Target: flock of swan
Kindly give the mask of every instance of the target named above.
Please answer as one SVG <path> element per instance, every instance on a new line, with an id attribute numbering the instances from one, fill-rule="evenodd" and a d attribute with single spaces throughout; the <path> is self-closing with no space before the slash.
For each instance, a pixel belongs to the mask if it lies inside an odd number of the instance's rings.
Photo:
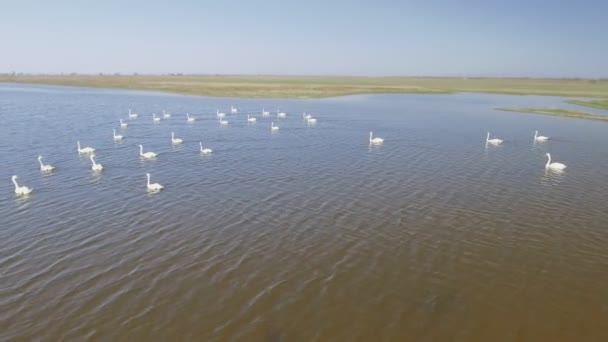
<path id="1" fill-rule="evenodd" d="M 91 162 L 91 170 L 97 172 L 101 172 L 104 168 L 102 164 L 96 162 L 94 156 L 95 148 L 89 147 L 82 147 L 79 140 L 77 142 L 77 151 L 79 155 L 88 155 Z M 15 175 L 11 178 L 15 188 L 14 192 L 18 195 L 29 195 L 34 189 L 24 186 L 20 186 L 17 181 L 18 177 Z M 147 159 L 153 159 L 157 157 L 158 153 L 149 151 L 145 152 L 142 144 L 138 144 L 140 158 Z M 146 172 L 147 182 L 146 186 L 149 191 L 159 191 L 164 188 L 160 183 L 150 183 L 150 174 Z M 41 154 L 38 158 L 41 172 L 51 172 L 55 170 L 54 166 L 42 163 L 43 157 Z M 161 118 L 166 120 L 171 118 L 171 114 L 163 110 L 162 117 L 152 113 L 152 121 L 156 123 L 160 122 Z M 226 119 L 226 114 L 216 110 L 216 116 L 220 125 L 229 125 Z M 212 149 L 203 146 L 202 142 L 199 142 L 199 152 L 204 155 L 208 155 L 214 152 Z M 303 119 L 310 124 L 315 124 L 318 120 L 309 114 L 303 113 Z M 176 137 L 174 132 L 171 132 L 171 144 L 178 145 L 183 143 L 183 139 Z M 113 141 L 122 141 L 124 136 L 117 133 L 116 129 L 112 129 L 113 137 Z M 129 109 L 127 117 L 131 120 L 137 119 L 140 115 Z M 370 144 L 382 144 L 384 139 L 378 138 L 372 139 L 372 134 L 370 131 Z M 288 116 L 284 111 L 277 110 L 276 118 L 283 119 Z M 186 121 L 192 123 L 196 121 L 196 118 L 188 113 L 186 113 Z M 253 123 L 257 122 L 257 118 L 247 114 L 247 123 Z M 119 121 L 120 128 L 125 129 L 129 126 L 122 118 Z M 271 122 L 270 130 L 274 132 L 278 131 L 280 127 Z M 231 105 L 230 114 L 238 114 L 238 109 Z M 270 112 L 263 109 L 261 113 L 263 117 L 270 117 Z"/>
<path id="2" fill-rule="evenodd" d="M 564 163 L 552 162 L 552 158 L 550 153 L 546 153 L 548 160 L 544 167 L 548 170 L 552 170 L 557 171 L 563 170 L 567 167 Z M 486 145 L 490 144 L 495 145 L 499 145 L 503 143 L 503 140 L 498 138 L 490 139 L 490 132 L 487 132 Z M 538 135 L 538 130 L 536 130 L 533 138 L 535 142 L 546 142 L 550 140 L 550 138 L 546 136 Z"/>
<path id="3" fill-rule="evenodd" d="M 96 162 L 94 158 L 95 149 L 91 147 L 81 147 L 80 141 L 77 141 L 77 150 L 80 155 L 88 155 L 92 164 L 91 169 L 96 172 L 100 172 L 104 169 L 103 165 Z M 24 186 L 20 186 L 17 181 L 18 177 L 16 175 L 11 177 L 15 188 L 14 192 L 19 195 L 29 195 L 34 189 Z M 556 162 L 552 162 L 551 153 L 546 153 L 548 160 L 545 166 L 547 170 L 559 171 L 565 169 L 567 165 Z M 144 152 L 144 148 L 142 144 L 138 144 L 140 158 L 147 159 L 155 159 L 159 154 L 150 151 Z M 146 173 L 147 181 L 146 187 L 150 191 L 158 191 L 163 189 L 164 187 L 158 183 L 150 183 L 151 175 Z M 55 170 L 54 166 L 43 163 L 43 156 L 38 156 L 38 160 L 41 172 L 51 172 Z M 377 137 L 370 130 L 369 135 L 369 145 L 382 145 L 385 139 Z M 216 115 L 219 124 L 223 126 L 230 124 L 226 119 L 226 114 L 217 110 Z M 491 135 L 488 131 L 486 138 L 486 144 L 499 145 L 505 141 L 495 137 L 491 139 Z M 538 130 L 536 130 L 533 138 L 535 142 L 546 142 L 551 139 L 546 136 L 538 135 Z M 307 123 L 313 124 L 317 122 L 316 118 L 309 114 L 303 113 L 302 116 Z M 206 155 L 211 154 L 213 150 L 203 146 L 202 142 L 199 142 L 199 150 L 201 154 Z M 171 132 L 171 144 L 178 145 L 183 143 L 183 139 L 176 137 L 174 132 Z M 124 139 L 124 135 L 116 134 L 116 129 L 113 129 L 113 141 L 120 141 Z M 283 119 L 288 116 L 285 112 L 277 110 L 276 119 Z M 128 117 L 132 120 L 138 118 L 139 114 L 132 112 L 129 108 Z M 272 121 L 269 129 L 273 132 L 279 131 L 279 127 Z M 186 118 L 187 122 L 192 123 L 197 119 L 186 112 Z M 248 114 L 247 119 L 247 123 L 255 123 L 258 119 Z M 171 114 L 163 110 L 162 119 L 171 119 Z M 153 113 L 152 120 L 156 123 L 161 121 L 161 117 Z M 124 129 L 129 125 L 121 119 L 119 121 L 120 127 Z M 238 114 L 238 109 L 231 105 L 230 114 Z M 270 117 L 270 112 L 262 109 L 262 117 Z"/>

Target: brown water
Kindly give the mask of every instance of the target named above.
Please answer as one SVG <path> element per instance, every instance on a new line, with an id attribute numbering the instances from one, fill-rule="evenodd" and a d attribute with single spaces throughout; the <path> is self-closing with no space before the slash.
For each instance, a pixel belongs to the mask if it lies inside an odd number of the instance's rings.
<path id="1" fill-rule="evenodd" d="M 3 85 L 0 89 L 0 270 L 0 340 L 373 341 L 608 341 L 608 142 L 608 124 L 495 111 L 492 107 L 556 105 L 560 98 L 481 95 L 381 95 L 305 101 L 220 99 L 135 92 L 37 86 Z M 229 127 L 220 127 L 214 119 L 215 108 L 227 109 L 233 104 L 250 113 L 279 107 L 289 113 L 286 120 L 273 119 L 282 129 L 272 135 L 269 120 L 258 115 L 257 124 L 247 124 L 243 113 L 227 117 Z M 129 107 L 138 110 L 140 117 L 129 122 L 123 143 L 112 142 L 111 131 Z M 96 159 L 106 167 L 100 175 L 92 173 L 88 159 L 76 154 L 76 140 L 98 149 Z M 25 199 L 14 196 L 10 175 L 15 174 L 35 192 Z M 546 151 L 569 166 L 564 173 L 544 172 Z M 167 188 L 162 192 L 148 195 L 145 188 L 145 172 Z M 138 158 L 137 143 L 160 154 L 156 161 L 143 161 Z M 41 174 L 35 157 L 40 154 L 58 169 L 51 174 Z M 484 146 L 487 129 L 506 140 L 502 147 Z M 370 148 L 367 143 L 369 129 L 385 139 L 385 145 Z M 153 125 L 151 112 L 172 111 L 172 118 Z M 555 139 L 535 145 L 531 137 L 535 128 Z M 302 111 L 311 111 L 320 121 L 312 127 L 301 120 Z M 199 139 L 215 151 L 206 158 L 197 152 Z M 172 147 L 169 142 L 171 130 L 185 140 L 182 146 Z M 196 113 L 197 122 L 186 124 L 185 112 Z"/>

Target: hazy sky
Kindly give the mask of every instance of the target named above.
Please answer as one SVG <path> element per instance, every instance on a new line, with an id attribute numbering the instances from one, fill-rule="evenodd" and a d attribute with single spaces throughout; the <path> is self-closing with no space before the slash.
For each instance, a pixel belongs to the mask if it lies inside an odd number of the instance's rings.
<path id="1" fill-rule="evenodd" d="M 69 72 L 92 73 L 104 72 L 141 73 L 279 74 L 386 75 L 578 77 L 608 77 L 608 0 L 533 0 L 375 1 L 244 1 L 194 1 L 176 0 L 170 1 L 0 0 L 0 72 Z"/>

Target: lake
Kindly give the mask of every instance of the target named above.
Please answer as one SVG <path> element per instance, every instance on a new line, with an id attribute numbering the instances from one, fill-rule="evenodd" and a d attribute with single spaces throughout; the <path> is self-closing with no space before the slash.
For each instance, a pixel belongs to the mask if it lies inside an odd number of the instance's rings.
<path id="1" fill-rule="evenodd" d="M 0 340 L 88 340 L 311 341 L 608 341 L 608 145 L 608 123 L 495 111 L 494 107 L 560 107 L 563 98 L 472 94 L 353 96 L 314 100 L 238 99 L 185 96 L 149 92 L 26 85 L 0 84 Z M 89 157 L 77 154 L 76 141 L 96 149 L 96 161 L 105 167 L 101 173 L 92 172 Z M 546 152 L 569 167 L 562 173 L 545 171 Z M 14 195 L 11 175 L 18 175 L 20 184 L 35 188 L 31 196 Z M 228 113 L 231 104 L 240 109 L 240 114 L 227 114 L 228 126 L 220 126 L 215 117 L 216 108 Z M 166 188 L 157 194 L 146 191 L 146 173 Z M 137 144 L 160 154 L 155 160 L 140 159 Z M 501 146 L 485 145 L 486 131 L 506 141 Z M 42 174 L 37 159 L 39 153 L 56 171 Z M 172 118 L 154 124 L 151 113 L 172 112 Z M 385 140 L 383 146 L 368 145 L 369 130 Z M 553 139 L 544 143 L 533 143 L 535 129 Z M 307 125 L 301 117 L 304 110 L 319 119 L 315 125 Z M 199 141 L 215 151 L 210 155 L 199 154 Z M 112 141 L 112 128 L 125 136 L 123 142 Z M 133 121 L 126 116 L 129 107 L 140 115 Z M 171 131 L 185 143 L 172 146 Z M 276 119 L 276 109 L 285 110 L 288 118 Z M 255 114 L 257 123 L 247 123 L 246 113 Z M 273 118 L 261 117 L 262 108 L 272 111 Z M 127 120 L 129 127 L 119 129 L 119 118 Z M 186 122 L 186 112 L 197 118 L 193 123 Z M 271 120 L 281 128 L 272 134 Z"/>

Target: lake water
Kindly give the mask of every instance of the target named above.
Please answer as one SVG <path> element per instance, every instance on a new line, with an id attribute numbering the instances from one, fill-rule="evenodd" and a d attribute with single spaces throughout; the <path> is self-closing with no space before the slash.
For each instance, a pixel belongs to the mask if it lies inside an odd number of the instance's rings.
<path id="1" fill-rule="evenodd" d="M 0 84 L 0 311 L 0 340 L 88 340 L 311 341 L 607 341 L 608 333 L 608 123 L 493 111 L 494 107 L 561 106 L 561 98 L 466 94 L 448 95 L 373 95 L 314 100 L 225 99 L 115 90 Z M 245 114 L 228 115 L 229 126 L 221 128 L 215 119 L 216 108 L 228 112 L 231 104 L 258 117 L 258 123 L 248 125 Z M 91 171 L 89 158 L 77 154 L 76 140 L 97 149 L 96 160 L 105 166 L 100 175 Z M 281 129 L 271 134 L 270 119 L 259 114 L 262 109 L 287 111 L 287 119 L 272 119 Z M 563 173 L 545 172 L 546 152 L 569 166 Z M 14 195 L 11 175 L 35 191 L 28 197 Z M 166 189 L 158 193 L 146 192 L 146 171 Z M 125 129 L 117 129 L 130 107 L 141 115 Z M 142 160 L 138 155 L 137 143 L 160 155 L 154 160 Z M 487 130 L 506 141 L 500 146 L 484 146 Z M 42 175 L 36 158 L 40 154 L 57 170 Z M 154 124 L 150 114 L 171 111 L 173 118 Z M 369 130 L 386 140 L 382 146 L 368 146 Z M 314 127 L 303 123 L 302 111 L 311 112 L 319 121 Z M 533 144 L 535 128 L 554 140 Z M 199 140 L 215 151 L 210 157 L 199 154 Z M 170 143 L 171 130 L 185 142 L 175 148 Z M 123 142 L 112 141 L 112 127 L 126 136 Z M 185 112 L 195 115 L 197 122 L 186 123 Z"/>

